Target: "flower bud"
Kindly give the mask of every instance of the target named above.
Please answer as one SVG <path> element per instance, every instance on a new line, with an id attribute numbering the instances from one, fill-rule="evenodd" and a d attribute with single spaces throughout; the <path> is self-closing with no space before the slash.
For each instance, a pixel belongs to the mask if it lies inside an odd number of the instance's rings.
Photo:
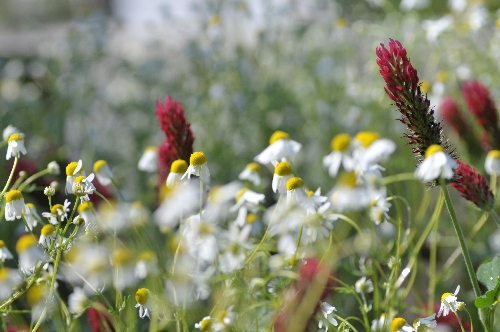
<path id="1" fill-rule="evenodd" d="M 55 195 L 55 189 L 53 187 L 49 186 L 44 189 L 44 195 L 48 196 L 46 197 L 51 197 Z"/>

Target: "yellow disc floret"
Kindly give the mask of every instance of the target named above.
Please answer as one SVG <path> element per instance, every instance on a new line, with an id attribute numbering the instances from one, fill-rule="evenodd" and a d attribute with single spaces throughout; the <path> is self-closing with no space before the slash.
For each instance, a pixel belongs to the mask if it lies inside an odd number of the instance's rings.
<path id="1" fill-rule="evenodd" d="M 299 177 L 293 177 L 289 179 L 286 184 L 287 190 L 290 191 L 295 189 L 302 188 L 304 187 L 304 183 L 302 179 Z"/>
<path id="2" fill-rule="evenodd" d="M 54 227 L 50 224 L 46 224 L 48 225 L 43 226 L 41 230 L 41 234 L 45 236 L 47 236 L 51 234 L 55 231 Z"/>
<path id="3" fill-rule="evenodd" d="M 99 160 L 95 162 L 93 167 L 93 171 L 96 173 L 98 173 L 102 167 L 106 166 L 107 164 L 108 163 L 104 160 Z"/>
<path id="4" fill-rule="evenodd" d="M 446 150 L 441 145 L 433 144 L 428 147 L 425 153 L 425 156 L 426 158 L 432 155 L 437 152 L 443 152 Z"/>
<path id="5" fill-rule="evenodd" d="M 337 135 L 332 139 L 331 143 L 331 147 L 332 151 L 338 151 L 342 152 L 347 150 L 349 147 L 351 138 L 349 134 L 343 133 L 342 133 Z"/>
<path id="6" fill-rule="evenodd" d="M 246 219 L 246 223 L 250 224 L 254 222 L 257 218 L 257 214 L 251 213 L 249 214 L 248 214 Z"/>
<path id="7" fill-rule="evenodd" d="M 283 131 L 277 131 L 273 133 L 269 141 L 269 143 L 270 145 L 277 141 L 277 140 L 284 139 L 290 139 L 290 138 L 289 134 Z"/>
<path id="8" fill-rule="evenodd" d="M 78 213 L 80 214 L 84 212 L 85 211 L 92 210 L 93 208 L 93 203 L 89 201 L 84 201 L 86 202 L 82 202 L 78 207 Z"/>
<path id="9" fill-rule="evenodd" d="M 170 171 L 173 173 L 182 174 L 186 172 L 188 167 L 188 166 L 185 160 L 179 159 L 177 160 L 175 160 L 171 165 Z"/>
<path id="10" fill-rule="evenodd" d="M 446 299 L 446 297 L 450 296 L 454 296 L 454 294 L 450 293 L 444 293 L 441 298 L 441 302 L 448 302 L 444 299 Z"/>
<path id="11" fill-rule="evenodd" d="M 0 268 L 0 281 L 2 281 L 6 280 L 9 275 L 10 269 L 8 268 Z"/>
<path id="12" fill-rule="evenodd" d="M 41 286 L 35 284 L 27 291 L 27 295 L 26 299 L 29 305 L 32 307 L 39 303 L 43 298 L 43 292 Z"/>
<path id="13" fill-rule="evenodd" d="M 139 260 L 148 261 L 150 261 L 156 259 L 156 255 L 153 251 L 149 250 L 142 252 L 139 256 Z"/>
<path id="14" fill-rule="evenodd" d="M 254 172 L 256 172 L 260 173 L 261 171 L 260 165 L 257 163 L 250 163 L 248 164 L 247 164 L 246 168 Z"/>
<path id="15" fill-rule="evenodd" d="M 37 245 L 38 241 L 37 241 L 36 237 L 30 234 L 25 234 L 19 238 L 16 244 L 16 252 L 19 253 L 23 252 L 32 246 Z"/>
<path id="16" fill-rule="evenodd" d="M 487 157 L 487 158 L 496 159 L 500 159 L 500 150 L 492 150 L 488 152 Z"/>
<path id="17" fill-rule="evenodd" d="M 391 324 L 391 332 L 395 332 L 401 329 L 407 322 L 404 318 L 398 317 L 396 318 L 394 318 Z"/>
<path id="18" fill-rule="evenodd" d="M 133 257 L 129 250 L 125 249 L 118 249 L 113 252 L 112 256 L 112 260 L 113 264 L 119 266 L 123 266 L 127 264 L 133 263 Z"/>
<path id="19" fill-rule="evenodd" d="M 5 242 L 2 240 L 0 240 L 0 249 L 2 249 L 6 247 Z"/>
<path id="20" fill-rule="evenodd" d="M 66 175 L 69 176 L 73 176 L 75 173 L 75 171 L 78 166 L 79 162 L 70 162 L 66 167 Z M 79 173 L 83 172 L 83 167 L 82 167 L 78 170 L 78 174 Z"/>
<path id="21" fill-rule="evenodd" d="M 64 210 L 64 206 L 61 204 L 55 204 L 51 209 L 51 214 L 59 216 Z"/>
<path id="22" fill-rule="evenodd" d="M 224 310 L 224 311 L 219 312 L 216 317 L 216 319 L 217 321 L 222 323 L 227 316 L 228 316 L 228 312 Z"/>
<path id="23" fill-rule="evenodd" d="M 138 289 L 135 295 L 135 298 L 136 302 L 142 305 L 146 305 L 147 301 L 148 301 L 149 293 L 148 289 L 144 288 L 139 288 L 141 289 Z"/>
<path id="24" fill-rule="evenodd" d="M 85 176 L 79 176 L 74 179 L 74 183 L 78 184 L 83 182 L 85 180 Z"/>
<path id="25" fill-rule="evenodd" d="M 24 139 L 24 138 L 21 134 L 15 133 L 11 135 L 10 136 L 8 140 L 9 143 L 13 141 L 23 141 Z"/>
<path id="26" fill-rule="evenodd" d="M 248 188 L 244 188 L 240 189 L 236 194 L 235 197 L 235 201 L 238 202 L 239 202 L 239 201 L 244 194 L 244 193 L 248 191 Z"/>
<path id="27" fill-rule="evenodd" d="M 200 166 L 206 163 L 207 161 L 205 154 L 202 152 L 193 152 L 190 157 L 190 164 L 194 166 Z"/>
<path id="28" fill-rule="evenodd" d="M 204 318 L 200 323 L 200 330 L 205 331 L 206 331 L 210 330 L 212 325 L 212 321 L 210 317 L 206 318 Z"/>
<path id="29" fill-rule="evenodd" d="M 23 197 L 21 191 L 17 190 L 10 190 L 6 195 L 6 202 L 8 203 L 17 200 L 23 199 Z"/>
<path id="30" fill-rule="evenodd" d="M 356 187 L 357 180 L 356 176 L 354 172 L 345 172 L 341 174 L 340 174 L 337 180 L 337 184 L 340 185 L 349 187 L 353 188 Z"/>
<path id="31" fill-rule="evenodd" d="M 274 173 L 280 176 L 284 176 L 291 175 L 292 173 L 291 165 L 287 162 L 281 162 L 276 165 Z"/>
<path id="32" fill-rule="evenodd" d="M 365 149 L 369 146 L 375 141 L 380 138 L 380 134 L 373 132 L 363 131 L 358 133 L 355 137 L 356 141 L 358 141 Z"/>

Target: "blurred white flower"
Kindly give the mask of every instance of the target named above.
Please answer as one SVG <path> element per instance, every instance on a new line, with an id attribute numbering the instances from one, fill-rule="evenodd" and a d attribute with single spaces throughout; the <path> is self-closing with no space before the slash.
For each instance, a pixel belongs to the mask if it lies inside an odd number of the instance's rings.
<path id="1" fill-rule="evenodd" d="M 285 158 L 286 160 L 293 161 L 296 155 L 303 145 L 295 141 L 291 140 L 289 134 L 282 131 L 276 131 L 271 137 L 269 143 L 270 145 L 254 158 L 255 161 L 261 164 L 266 165 L 276 162 Z"/>

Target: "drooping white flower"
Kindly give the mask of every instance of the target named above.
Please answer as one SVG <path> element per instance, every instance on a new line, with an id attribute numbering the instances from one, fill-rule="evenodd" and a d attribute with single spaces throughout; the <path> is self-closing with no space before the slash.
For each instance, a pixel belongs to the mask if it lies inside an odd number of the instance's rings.
<path id="1" fill-rule="evenodd" d="M 90 175 L 86 177 L 82 175 L 75 178 L 73 182 L 72 188 L 72 192 L 76 195 L 79 196 L 82 201 L 90 201 L 89 194 L 93 194 L 94 193 L 96 189 L 92 182 L 94 178 L 94 173 L 91 173 Z"/>
<path id="2" fill-rule="evenodd" d="M 11 253 L 5 244 L 6 243 L 2 240 L 0 240 L 0 259 L 3 263 L 6 259 L 13 259 L 13 257 Z"/>
<path id="3" fill-rule="evenodd" d="M 26 203 L 26 211 L 25 209 L 23 213 L 26 221 L 27 226 L 25 226 L 26 231 L 31 230 L 35 227 L 40 219 L 40 217 L 37 212 L 36 209 L 35 205 L 31 203 Z"/>
<path id="4" fill-rule="evenodd" d="M 457 168 L 457 163 L 452 157 L 445 153 L 445 149 L 439 145 L 432 145 L 428 147 L 425 153 L 425 159 L 417 167 L 415 172 L 415 176 L 425 182 L 433 181 L 442 177 L 447 180 L 452 178 L 454 174 L 454 170 Z"/>
<path id="5" fill-rule="evenodd" d="M 255 161 L 261 164 L 266 165 L 276 162 L 284 158 L 287 160 L 293 161 L 296 155 L 300 150 L 302 145 L 299 143 L 290 139 L 290 137 L 288 133 L 281 131 L 276 131 L 271 137 L 269 143 L 270 145 L 254 158 Z"/>
<path id="6" fill-rule="evenodd" d="M 416 331 L 421 331 L 426 329 L 423 328 L 430 329 L 434 328 L 437 326 L 437 322 L 435 320 L 436 315 L 435 313 L 430 316 L 423 318 L 416 319 L 413 325 L 415 326 Z"/>
<path id="7" fill-rule="evenodd" d="M 11 296 L 15 289 L 23 280 L 20 273 L 17 270 L 5 267 L 1 267 L 0 270 L 0 301 L 4 300 Z"/>
<path id="8" fill-rule="evenodd" d="M 93 169 L 97 179 L 101 185 L 106 186 L 112 183 L 112 179 L 113 175 L 109 167 L 109 166 L 105 160 L 99 160 L 94 163 Z"/>
<path id="9" fill-rule="evenodd" d="M 353 145 L 354 145 L 353 157 L 354 168 L 358 174 L 362 175 L 374 166 L 378 165 L 381 162 L 387 160 L 390 155 L 396 150 L 396 144 L 392 141 L 385 138 L 380 138 L 379 133 L 364 131 L 359 133 L 355 136 Z"/>
<path id="10" fill-rule="evenodd" d="M 78 287 L 75 287 L 73 291 L 74 292 L 70 294 L 68 298 L 68 308 L 69 312 L 77 317 L 81 315 L 85 310 L 88 304 L 88 299 L 84 292 L 82 288 Z"/>
<path id="11" fill-rule="evenodd" d="M 288 180 L 286 184 L 287 190 L 287 203 L 286 201 L 287 206 L 296 205 L 303 207 L 306 210 L 307 214 L 311 214 L 317 211 L 315 210 L 314 202 L 306 193 L 303 180 L 299 177 L 293 177 Z"/>
<path id="12" fill-rule="evenodd" d="M 187 176 L 188 179 L 193 175 L 200 177 L 205 184 L 210 182 L 210 173 L 207 165 L 207 161 L 206 157 L 204 153 L 200 151 L 201 152 L 193 152 L 190 157 L 190 164 L 184 175 L 180 178 L 183 179 Z"/>
<path id="13" fill-rule="evenodd" d="M 8 141 L 8 140 L 12 134 L 19 134 L 24 137 L 24 135 L 20 130 L 13 126 L 9 124 L 3 131 L 2 135 L 3 141 Z"/>
<path id="14" fill-rule="evenodd" d="M 142 171 L 147 171 L 145 172 L 153 173 L 157 171 L 158 167 L 158 148 L 153 146 L 151 146 L 146 148 L 138 163 L 138 169 Z"/>
<path id="15" fill-rule="evenodd" d="M 21 236 L 18 240 L 16 244 L 16 251 L 19 257 L 19 268 L 23 273 L 28 274 L 32 273 L 35 269 L 38 264 L 42 262 L 45 257 L 41 249 L 37 246 L 38 242 L 35 236 L 30 234 L 26 234 Z"/>
<path id="16" fill-rule="evenodd" d="M 367 185 L 357 183 L 357 178 L 354 172 L 344 172 L 339 175 L 335 186 L 328 195 L 333 209 L 340 211 L 351 211 L 360 210 L 368 207 L 373 196 L 373 190 L 366 186 Z"/>
<path id="17" fill-rule="evenodd" d="M 7 150 L 6 159 L 8 160 L 12 157 L 19 157 L 20 153 L 24 154 L 28 153 L 27 152 L 24 145 L 24 135 L 18 133 L 14 133 L 9 137 L 8 142 L 8 146 Z"/>
<path id="18" fill-rule="evenodd" d="M 497 176 L 500 175 L 500 150 L 492 150 L 488 152 L 485 162 L 485 169 L 488 174 Z"/>
<path id="19" fill-rule="evenodd" d="M 328 323 L 334 326 L 338 326 L 338 322 L 337 321 L 331 314 L 335 311 L 337 311 L 335 307 L 331 306 L 329 303 L 325 302 L 320 302 L 320 312 L 319 312 L 317 317 L 318 323 L 318 328 L 323 329 L 323 327 L 325 331 L 328 331 Z"/>
<path id="20" fill-rule="evenodd" d="M 247 180 L 254 184 L 256 186 L 260 185 L 261 181 L 261 169 L 258 163 L 249 163 L 242 172 L 238 176 L 240 180 Z"/>
<path id="21" fill-rule="evenodd" d="M 400 317 L 397 317 L 393 319 L 393 320 L 390 327 L 391 332 L 416 332 L 416 329 L 414 328 L 410 325 L 408 323 L 405 319 Z"/>
<path id="22" fill-rule="evenodd" d="M 172 162 L 169 173 L 166 180 L 166 185 L 168 188 L 172 188 L 176 186 L 178 184 L 183 182 L 183 180 L 182 179 L 188 168 L 188 166 L 185 160 L 179 159 Z"/>
<path id="23" fill-rule="evenodd" d="M 67 174 L 65 191 L 68 195 L 68 193 L 72 193 L 72 190 L 74 179 L 79 176 L 86 176 L 85 170 L 83 169 L 82 160 L 77 161 L 79 162 L 73 162 L 69 163 L 66 167 L 66 176 Z"/>
<path id="24" fill-rule="evenodd" d="M 68 217 L 69 207 L 71 203 L 67 198 L 64 203 L 64 205 L 58 204 L 54 204 L 50 212 L 44 212 L 43 211 L 42 216 L 48 218 L 50 223 L 54 225 L 57 225 L 58 223 L 63 221 Z"/>
<path id="25" fill-rule="evenodd" d="M 5 197 L 6 204 L 5 209 L 5 219 L 8 221 L 17 219 L 21 219 L 23 211 L 28 211 L 27 207 L 26 207 L 22 193 L 18 190 L 10 190 Z"/>
<path id="26" fill-rule="evenodd" d="M 139 317 L 142 318 L 146 317 L 146 316 L 151 319 L 149 312 L 151 310 L 150 305 L 151 305 L 150 294 L 149 290 L 145 288 L 139 288 L 135 294 L 136 306 L 134 307 L 139 308 Z"/>
<path id="27" fill-rule="evenodd" d="M 294 176 L 292 172 L 291 166 L 287 161 L 283 161 L 276 164 L 275 167 L 272 183 L 272 188 L 275 193 L 283 194 L 287 192 L 286 185 L 287 181 Z"/>
<path id="28" fill-rule="evenodd" d="M 457 297 L 456 296 L 458 293 L 460 289 L 460 285 L 458 285 L 454 293 L 444 293 L 441 298 L 441 305 L 437 315 L 437 317 L 438 317 L 442 316 L 440 315 L 447 316 L 451 310 L 451 312 L 455 312 L 458 310 L 459 306 L 463 304 L 463 302 L 461 302 L 457 301 Z"/>
<path id="29" fill-rule="evenodd" d="M 332 152 L 328 155 L 323 158 L 323 166 L 328 169 L 328 172 L 331 177 L 336 177 L 338 173 L 341 163 L 343 166 L 345 171 L 352 171 L 354 166 L 352 157 L 350 153 L 351 139 L 350 134 L 342 133 L 337 135 L 332 139 L 331 144 L 331 148 Z"/>
<path id="30" fill-rule="evenodd" d="M 210 331 L 212 328 L 212 323 L 213 325 L 212 318 L 209 316 L 205 316 L 200 322 L 196 323 L 195 324 L 195 328 L 204 331 Z"/>

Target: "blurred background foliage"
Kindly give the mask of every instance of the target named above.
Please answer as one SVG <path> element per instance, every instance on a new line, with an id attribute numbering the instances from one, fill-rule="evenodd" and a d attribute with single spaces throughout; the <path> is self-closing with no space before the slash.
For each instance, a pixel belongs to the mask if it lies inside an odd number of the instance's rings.
<path id="1" fill-rule="evenodd" d="M 464 106 L 459 87 L 464 80 L 478 78 L 491 89 L 494 100 L 498 101 L 500 92 L 498 68 L 500 57 L 499 0 L 489 1 L 470 0 L 430 1 L 369 0 L 361 1 L 292 0 L 256 1 L 228 0 L 194 1 L 152 1 L 142 5 L 140 1 L 15 0 L 0 2 L 0 122 L 2 129 L 11 123 L 25 133 L 29 158 L 37 161 L 41 167 L 55 158 L 63 164 L 81 158 L 88 169 L 95 160 L 103 158 L 111 165 L 129 199 L 137 199 L 148 187 L 147 178 L 136 171 L 137 162 L 145 146 L 160 144 L 164 140 L 155 116 L 155 100 L 163 101 L 167 94 L 182 102 L 195 136 L 195 149 L 206 152 L 214 183 L 224 183 L 232 179 L 265 147 L 272 132 L 279 129 L 289 132 L 293 139 L 304 145 L 295 167 L 309 187 L 329 189 L 334 184 L 322 168 L 321 158 L 330 152 L 330 141 L 334 135 L 343 132 L 354 134 L 362 130 L 377 131 L 397 142 L 399 149 L 387 166 L 389 173 L 413 171 L 415 162 L 402 136 L 404 128 L 395 120 L 399 117 L 383 89 L 384 84 L 376 64 L 375 47 L 391 38 L 400 40 L 407 49 L 433 105 L 438 105 L 443 96 L 452 95 Z M 484 160 L 468 160 L 468 154 L 453 133 L 446 132 L 462 158 L 481 168 Z"/>

